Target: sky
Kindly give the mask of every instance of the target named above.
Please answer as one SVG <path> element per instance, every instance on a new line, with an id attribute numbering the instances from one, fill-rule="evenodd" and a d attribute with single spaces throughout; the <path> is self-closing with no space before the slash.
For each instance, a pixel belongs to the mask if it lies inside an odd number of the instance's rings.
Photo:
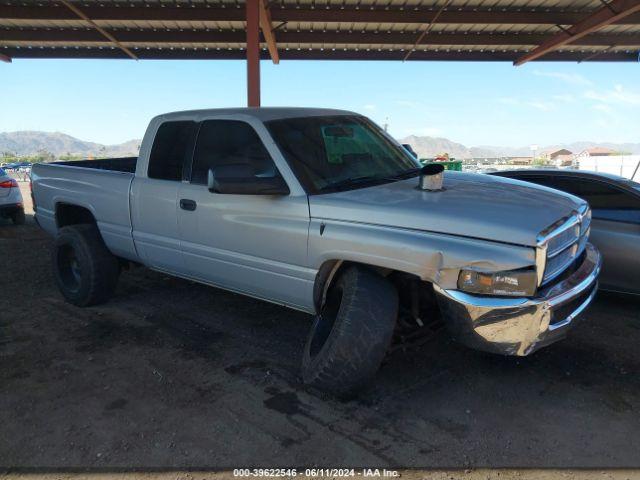
<path id="1" fill-rule="evenodd" d="M 283 61 L 278 65 L 262 61 L 262 106 L 303 106 L 347 109 L 367 115 L 380 125 L 387 124 L 390 133 L 399 138 L 412 134 L 443 137 L 470 146 L 490 145 L 507 146 L 551 145 L 576 141 L 609 142 L 640 142 L 640 63 L 577 63 L 534 62 L 517 68 L 508 63 L 454 62 L 405 62 Z M 142 138 L 149 119 L 155 115 L 171 111 L 199 108 L 241 107 L 246 105 L 246 69 L 244 61 L 18 60 L 17 60 L 10 64 L 0 62 L 0 132 L 26 130 L 59 131 L 87 141 L 111 144 Z"/>

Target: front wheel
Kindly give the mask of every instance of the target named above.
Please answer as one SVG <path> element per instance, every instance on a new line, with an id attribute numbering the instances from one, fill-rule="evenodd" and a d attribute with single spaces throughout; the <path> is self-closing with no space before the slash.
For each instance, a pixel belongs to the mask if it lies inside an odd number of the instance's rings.
<path id="1" fill-rule="evenodd" d="M 326 301 L 320 314 L 316 316 L 305 346 L 303 355 L 302 376 L 305 383 L 342 398 L 351 398 L 369 384 L 377 372 L 391 341 L 398 313 L 398 295 L 394 286 L 383 277 L 364 267 L 352 266 L 345 270 L 328 292 Z"/>
<path id="2" fill-rule="evenodd" d="M 120 270 L 119 261 L 106 247 L 96 226 L 92 224 L 81 224 L 61 228 L 55 240 L 52 255 L 53 270 L 55 279 L 60 291 L 66 300 L 75 305 L 84 307 L 106 302 L 114 293 Z"/>

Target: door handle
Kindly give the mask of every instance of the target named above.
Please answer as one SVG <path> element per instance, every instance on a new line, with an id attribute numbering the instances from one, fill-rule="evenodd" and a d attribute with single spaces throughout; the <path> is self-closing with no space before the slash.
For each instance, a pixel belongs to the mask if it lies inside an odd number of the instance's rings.
<path id="1" fill-rule="evenodd" d="M 186 199 L 180 199 L 180 200 L 179 204 L 181 209 L 189 211 L 193 211 L 196 210 L 196 206 L 197 206 L 196 202 L 194 200 Z"/>

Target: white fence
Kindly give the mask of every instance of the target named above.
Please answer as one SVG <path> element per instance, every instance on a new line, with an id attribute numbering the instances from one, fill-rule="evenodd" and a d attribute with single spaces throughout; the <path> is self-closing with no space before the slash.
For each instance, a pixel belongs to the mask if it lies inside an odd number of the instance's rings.
<path id="1" fill-rule="evenodd" d="M 618 155 L 614 156 L 599 156 L 578 158 L 579 170 L 586 170 L 612 174 L 638 181 L 640 181 L 640 155 Z"/>

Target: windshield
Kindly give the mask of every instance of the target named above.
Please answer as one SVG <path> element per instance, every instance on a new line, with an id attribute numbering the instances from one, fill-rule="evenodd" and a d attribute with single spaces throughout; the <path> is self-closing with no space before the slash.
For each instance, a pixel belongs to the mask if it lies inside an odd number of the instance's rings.
<path id="1" fill-rule="evenodd" d="M 307 192 L 311 194 L 322 193 L 359 188 L 402 179 L 418 173 L 420 165 L 411 155 L 388 139 L 381 129 L 363 116 L 335 116 L 295 118 L 270 121 L 265 123 L 273 138 Z"/>

